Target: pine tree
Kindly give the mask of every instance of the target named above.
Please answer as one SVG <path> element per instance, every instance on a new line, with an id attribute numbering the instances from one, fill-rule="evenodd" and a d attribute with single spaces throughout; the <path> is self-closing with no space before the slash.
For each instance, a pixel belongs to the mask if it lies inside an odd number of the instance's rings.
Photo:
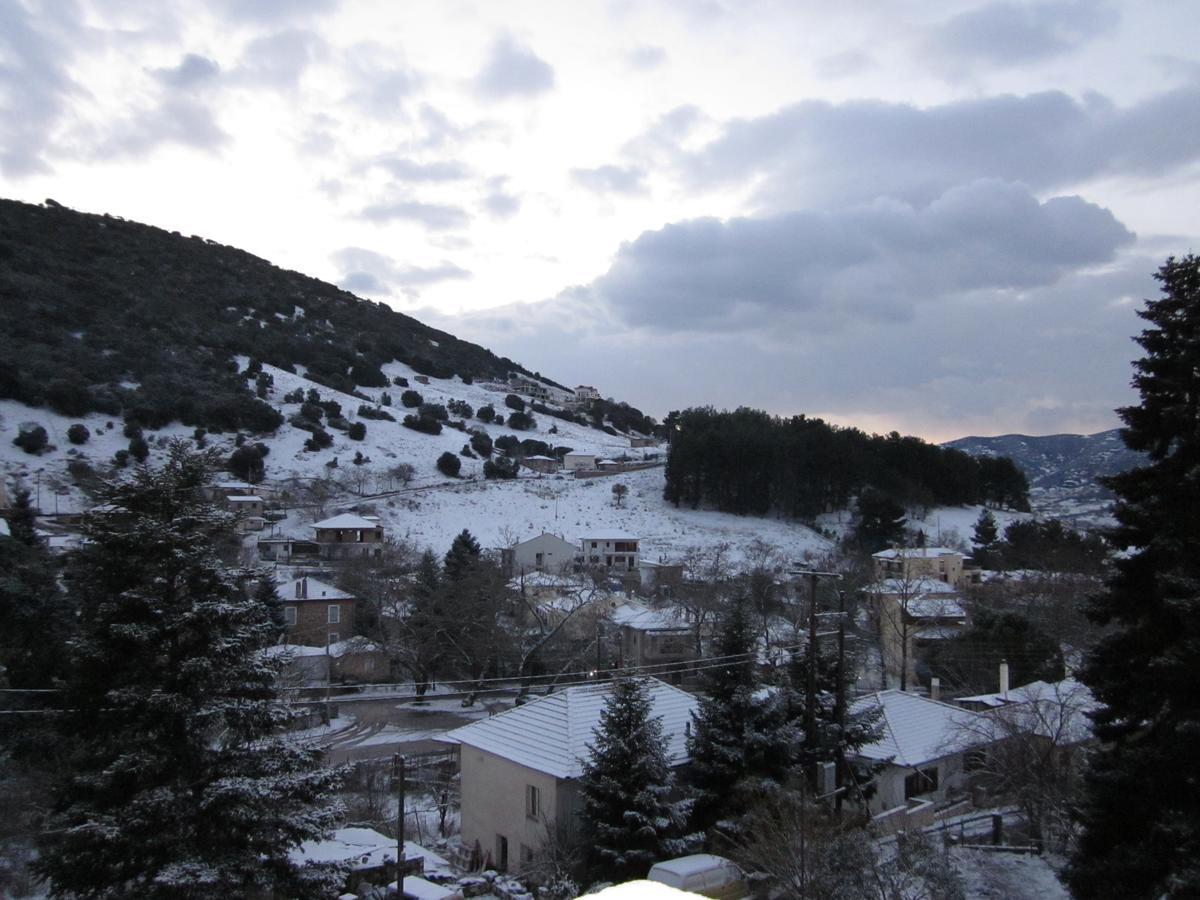
<path id="1" fill-rule="evenodd" d="M 81 631 L 70 651 L 62 739 L 71 746 L 70 774 L 60 788 L 38 866 L 56 893 L 89 898 L 211 898 L 268 894 L 273 890 L 291 897 L 326 896 L 328 872 L 297 868 L 288 859 L 289 849 L 328 830 L 338 810 L 327 800 L 340 775 L 315 767 L 315 755 L 274 734 L 291 716 L 276 694 L 277 665 L 262 655 L 274 632 L 268 608 L 250 596 L 250 582 L 219 563 L 213 543 L 231 524 L 230 516 L 201 501 L 198 490 L 210 472 L 211 458 L 194 454 L 177 441 L 161 471 L 140 466 L 126 482 L 107 485 L 105 511 L 94 514 L 84 527 L 88 541 L 73 564 L 68 581 L 81 610 Z"/>
<path id="2" fill-rule="evenodd" d="M 481 554 L 481 547 L 469 530 L 464 529 L 453 541 L 445 557 L 444 564 L 445 576 L 452 581 L 461 580 L 479 559 Z"/>
<path id="3" fill-rule="evenodd" d="M 691 761 L 691 783 L 696 792 L 691 821 L 695 830 L 704 831 L 723 819 L 726 833 L 731 832 L 756 797 L 773 792 L 787 780 L 799 734 L 788 720 L 786 700 L 781 694 L 760 690 L 756 674 L 755 639 L 745 598 L 735 600 L 722 621 L 721 635 L 716 648 L 716 658 L 724 662 L 707 670 L 698 710 L 687 745 Z"/>
<path id="4" fill-rule="evenodd" d="M 580 783 L 583 806 L 580 818 L 582 833 L 588 848 L 587 865 L 593 877 L 617 882 L 645 876 L 652 863 L 675 854 L 679 846 L 675 837 L 678 810 L 669 799 L 673 778 L 665 752 L 661 720 L 651 717 L 652 706 L 648 680 L 630 677 L 616 679 L 611 687 Z"/>
<path id="5" fill-rule="evenodd" d="M 990 509 L 983 509 L 973 526 L 972 542 L 974 546 L 973 556 L 976 563 L 984 568 L 990 568 L 994 562 L 995 552 L 995 546 L 999 538 L 998 525 Z"/>
<path id="6" fill-rule="evenodd" d="M 56 567 L 47 546 L 34 535 L 30 544 L 16 537 L 0 537 L 0 682 L 14 688 L 45 688 L 62 675 L 63 649 L 73 626 L 71 610 L 58 584 Z"/>
<path id="7" fill-rule="evenodd" d="M 14 492 L 13 505 L 7 520 L 11 537 L 25 545 L 32 546 L 39 544 L 41 539 L 36 535 L 35 524 L 35 518 L 30 493 L 27 489 L 19 489 Z"/>
<path id="8" fill-rule="evenodd" d="M 1125 444 L 1148 455 L 1148 464 L 1106 480 L 1117 496 L 1113 544 L 1128 551 L 1115 559 L 1106 591 L 1094 599 L 1090 612 L 1096 622 L 1113 627 L 1088 658 L 1083 677 L 1103 707 L 1094 717 L 1096 734 L 1102 742 L 1086 777 L 1082 835 L 1070 869 L 1070 885 L 1077 898 L 1194 896 L 1200 893 L 1200 785 L 1194 771 L 1200 756 L 1200 693 L 1195 685 L 1200 666 L 1200 417 L 1200 258 L 1190 255 L 1180 260 L 1169 258 L 1156 275 L 1163 293 L 1138 313 L 1150 325 L 1136 339 L 1146 354 L 1134 364 L 1141 405 L 1121 409 Z"/>

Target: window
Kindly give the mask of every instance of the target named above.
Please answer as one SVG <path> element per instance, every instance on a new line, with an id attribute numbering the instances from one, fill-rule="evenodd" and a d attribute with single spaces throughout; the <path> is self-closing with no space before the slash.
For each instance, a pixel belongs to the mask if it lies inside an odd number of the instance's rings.
<path id="1" fill-rule="evenodd" d="M 329 643 L 337 643 L 340 639 L 340 634 L 337 632 L 328 632 L 328 639 Z"/>
<path id="2" fill-rule="evenodd" d="M 968 773 L 987 769 L 987 757 L 985 749 L 973 749 L 964 754 L 964 771 Z"/>
<path id="3" fill-rule="evenodd" d="M 508 842 L 506 836 L 498 834 L 496 836 L 496 866 L 499 871 L 503 872 L 507 870 L 508 858 Z"/>
<path id="4" fill-rule="evenodd" d="M 328 624 L 340 624 L 340 607 L 335 604 L 328 605 Z"/>
<path id="5" fill-rule="evenodd" d="M 288 606 L 283 609 L 284 615 L 284 621 L 287 626 L 294 626 L 297 622 L 297 609 L 293 606 Z"/>
<path id="6" fill-rule="evenodd" d="M 936 767 L 918 770 L 905 778 L 905 800 L 915 797 L 934 792 L 938 789 L 938 771 Z"/>
<path id="7" fill-rule="evenodd" d="M 528 818 L 537 819 L 540 811 L 540 794 L 539 790 L 536 786 L 528 785 L 526 788 L 526 815 Z"/>

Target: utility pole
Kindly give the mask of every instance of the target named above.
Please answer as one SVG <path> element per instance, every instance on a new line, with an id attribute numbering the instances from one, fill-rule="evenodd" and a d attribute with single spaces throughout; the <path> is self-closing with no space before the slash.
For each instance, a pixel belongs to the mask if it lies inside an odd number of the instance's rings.
<path id="1" fill-rule="evenodd" d="M 809 585 L 809 603 L 806 687 L 805 742 L 815 742 L 817 731 L 817 655 L 818 624 L 817 597 L 818 579 L 823 577 L 840 580 L 841 576 L 837 573 L 829 572 L 803 571 L 796 574 L 807 577 Z M 817 772 L 815 767 L 807 775 L 815 789 L 817 782 Z"/>
<path id="2" fill-rule="evenodd" d="M 397 831 L 397 900 L 403 900 L 404 894 L 405 834 L 406 766 L 404 756 L 396 752 L 393 757 L 393 779 L 397 786 L 398 798 Z"/>
<path id="3" fill-rule="evenodd" d="M 835 718 L 839 731 L 835 762 L 835 810 L 840 818 L 843 802 L 844 760 L 844 746 L 846 699 L 845 647 L 846 633 L 845 620 L 846 616 L 845 599 L 845 591 L 838 589 L 839 608 L 838 625 L 838 647 L 837 680 L 835 692 Z"/>
<path id="4" fill-rule="evenodd" d="M 328 629 L 326 628 L 325 654 L 326 662 L 326 673 L 327 675 L 324 696 L 323 721 L 325 725 L 329 725 L 331 721 L 330 707 L 331 697 L 332 659 L 330 653 L 330 637 Z"/>

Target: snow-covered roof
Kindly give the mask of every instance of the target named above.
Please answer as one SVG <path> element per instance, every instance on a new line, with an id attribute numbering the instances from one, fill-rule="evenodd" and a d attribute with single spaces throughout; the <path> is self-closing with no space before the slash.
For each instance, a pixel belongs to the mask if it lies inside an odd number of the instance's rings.
<path id="1" fill-rule="evenodd" d="M 397 841 L 372 829 L 359 827 L 348 827 L 335 830 L 330 839 L 306 841 L 289 852 L 289 858 L 297 864 L 310 863 L 347 863 L 354 869 L 372 868 L 382 865 L 385 857 L 394 862 L 397 851 Z M 423 858 L 425 871 L 451 871 L 449 863 L 442 857 L 413 842 L 406 841 L 404 845 L 406 859 Z M 407 889 L 410 879 L 406 875 L 405 884 Z"/>
<path id="2" fill-rule="evenodd" d="M 411 896 L 415 900 L 451 900 L 462 896 L 460 893 L 450 888 L 439 885 L 418 876 L 406 875 L 404 881 L 404 894 L 406 898 Z M 396 883 L 393 879 L 387 887 L 388 896 L 394 896 L 396 891 Z"/>
<path id="3" fill-rule="evenodd" d="M 952 626 L 943 626 L 945 625 L 921 628 L 913 632 L 912 637 L 917 640 L 945 640 L 954 638 L 962 633 L 962 629 Z"/>
<path id="4" fill-rule="evenodd" d="M 314 523 L 310 527 L 316 529 L 372 529 L 378 526 L 378 519 L 373 520 L 351 513 L 343 513 L 336 516 Z"/>
<path id="5" fill-rule="evenodd" d="M 949 554 L 964 556 L 960 551 L 953 548 L 934 546 L 936 547 L 904 548 L 892 548 L 874 553 L 872 558 L 879 559 L 918 558 L 934 558 Z"/>
<path id="6" fill-rule="evenodd" d="M 1055 683 L 1050 683 L 1040 680 L 1009 690 L 1007 697 L 1000 692 L 959 698 L 959 703 L 975 703 L 992 709 L 989 714 L 1002 716 L 1021 730 L 1039 734 L 1065 744 L 1077 743 L 1090 739 L 1092 735 L 1091 724 L 1087 714 L 1100 706 L 1087 686 L 1071 677 Z"/>
<path id="7" fill-rule="evenodd" d="M 214 487 L 225 490 L 246 489 L 252 489 L 253 485 L 244 481 L 233 480 L 214 483 Z"/>
<path id="8" fill-rule="evenodd" d="M 610 683 L 569 687 L 494 716 L 447 732 L 439 740 L 476 747 L 531 769 L 564 779 L 580 777 L 604 707 L 612 688 Z M 651 716 L 661 719 L 668 762 L 674 766 L 686 762 L 685 730 L 699 704 L 692 695 L 656 679 L 647 678 L 651 703 Z"/>
<path id="9" fill-rule="evenodd" d="M 302 578 L 289 581 L 280 584 L 278 591 L 281 601 L 290 602 L 309 600 L 339 600 L 354 599 L 352 595 L 333 586 L 309 576 L 303 576 Z M 301 581 L 306 582 L 301 597 L 297 592 L 297 586 Z"/>
<path id="10" fill-rule="evenodd" d="M 11 533 L 7 522 L 4 518 L 0 518 L 0 536 L 8 537 L 11 536 Z"/>
<path id="11" fill-rule="evenodd" d="M 881 708 L 881 737 L 875 742 L 861 747 L 858 752 L 861 756 L 905 767 L 916 767 L 986 742 L 980 735 L 986 731 L 986 721 L 977 713 L 917 695 L 895 690 L 890 690 L 867 695 L 852 703 L 852 711 L 859 712 L 872 708 Z"/>
<path id="12" fill-rule="evenodd" d="M 534 571 L 523 575 L 515 577 L 508 582 L 508 586 L 514 590 L 519 590 L 523 587 L 535 589 L 541 588 L 560 589 L 572 589 L 580 586 L 581 582 L 576 578 L 544 571 Z"/>
<path id="13" fill-rule="evenodd" d="M 263 497 L 256 495 L 231 495 L 226 497 L 227 502 L 231 503 L 242 502 L 263 502 Z"/>
<path id="14" fill-rule="evenodd" d="M 639 538 L 627 531 L 612 529 L 598 529 L 598 530 L 586 532 L 581 535 L 581 540 L 586 541 L 638 541 Z"/>
<path id="15" fill-rule="evenodd" d="M 874 584 L 869 588 L 872 592 L 884 594 L 906 594 L 911 595 L 915 593 L 930 594 L 958 594 L 958 589 L 953 585 L 936 578 L 918 578 L 904 579 L 891 578 L 882 580 Z"/>
<path id="16" fill-rule="evenodd" d="M 557 458 L 548 456 L 540 455 L 532 455 L 524 457 L 524 460 L 533 460 L 550 461 L 557 462 Z"/>
<path id="17" fill-rule="evenodd" d="M 326 655 L 325 648 L 293 644 L 280 644 L 264 648 L 263 653 L 269 657 L 282 657 L 295 658 L 321 656 Z"/>
<path id="18" fill-rule="evenodd" d="M 611 616 L 613 622 L 619 626 L 626 626 L 639 630 L 685 630 L 690 626 L 668 611 L 655 609 L 635 600 L 627 600 L 612 609 Z"/>
<path id="19" fill-rule="evenodd" d="M 338 658 L 353 653 L 359 653 L 382 652 L 381 646 L 365 637 L 361 636 L 354 636 L 347 639 L 329 643 L 329 655 Z"/>
<path id="20" fill-rule="evenodd" d="M 958 619 L 965 620 L 966 616 L 965 610 L 957 598 L 936 596 L 921 595 L 910 598 L 905 605 L 908 617 L 919 619 Z"/>

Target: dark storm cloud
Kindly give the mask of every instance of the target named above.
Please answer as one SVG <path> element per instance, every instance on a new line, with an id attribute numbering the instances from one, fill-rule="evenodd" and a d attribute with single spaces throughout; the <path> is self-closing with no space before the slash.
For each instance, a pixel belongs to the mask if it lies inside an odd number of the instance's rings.
<path id="1" fill-rule="evenodd" d="M 0 173 L 14 178 L 49 171 L 48 154 L 52 144 L 52 136 L 72 98 L 84 92 L 69 76 L 67 68 L 73 56 L 71 45 L 75 37 L 71 23 L 79 21 L 80 11 L 66 1 L 43 14 L 14 2 L 0 2 Z"/>
<path id="2" fill-rule="evenodd" d="M 740 183 L 763 177 L 757 195 L 764 209 L 785 209 L 817 204 L 838 204 L 888 195 L 919 203 L 928 202 L 952 186 L 988 176 L 1022 182 L 1039 190 L 1070 185 L 1098 175 L 1157 175 L 1200 158 L 1200 87 L 1189 85 L 1122 108 L 1094 95 L 1081 102 L 1058 90 L 1023 96 L 1007 95 L 953 102 L 928 108 L 878 101 L 857 101 L 838 104 L 808 100 L 759 118 L 730 121 L 723 134 L 696 154 L 676 153 L 676 162 L 693 184 Z"/>
<path id="3" fill-rule="evenodd" d="M 334 261 L 344 272 L 339 281 L 340 286 L 354 293 L 381 294 L 391 295 L 397 293 L 410 297 L 417 297 L 419 288 L 446 281 L 468 279 L 473 276 L 470 272 L 448 261 L 429 267 L 400 265 L 385 255 L 359 247 L 346 247 L 333 254 Z"/>
<path id="4" fill-rule="evenodd" d="M 1108 3 L 1097 0 L 1053 0 L 1049 2 L 1006 2 L 1002 0 L 961 13 L 951 18 L 935 31 L 928 42 L 928 50 L 957 62 L 1012 66 L 1048 58 L 1074 50 L 1091 39 L 1113 28 L 1119 22 L 1119 15 Z"/>
<path id="5" fill-rule="evenodd" d="M 646 172 L 638 167 L 630 166 L 605 165 L 595 168 L 572 168 L 571 177 L 574 182 L 587 189 L 602 194 L 612 193 L 629 195 L 643 193 L 646 189 L 644 182 Z"/>
<path id="6" fill-rule="evenodd" d="M 856 319 L 893 321 L 909 318 L 917 306 L 977 291 L 1019 290 L 1050 284 L 1076 268 L 1107 262 L 1134 237 L 1106 210 L 1075 197 L 1059 197 L 1040 203 L 1023 186 L 985 179 L 951 189 L 924 208 L 883 199 L 837 212 L 799 212 L 761 219 L 701 219 L 672 224 L 622 245 L 610 270 L 590 288 L 627 325 L 665 331 L 774 330 L 800 321 L 813 328 L 835 330 Z"/>
<path id="7" fill-rule="evenodd" d="M 506 37 L 498 40 L 493 46 L 488 60 L 476 77 L 475 84 L 478 94 L 493 99 L 505 99 L 513 97 L 532 96 L 550 89 L 555 85 L 554 69 L 531 50 L 514 42 L 511 38 Z"/>
<path id="8" fill-rule="evenodd" d="M 469 222 L 468 214 L 460 207 L 452 205 L 428 203 L 410 200 L 397 201 L 372 204 L 361 210 L 361 217 L 369 221 L 380 223 L 396 221 L 407 221 L 417 223 L 432 231 L 442 231 L 466 227 Z"/>
<path id="9" fill-rule="evenodd" d="M 215 61 L 203 56 L 188 53 L 176 67 L 154 69 L 150 71 L 159 82 L 170 88 L 186 90 L 210 83 L 219 76 L 220 68 Z"/>

